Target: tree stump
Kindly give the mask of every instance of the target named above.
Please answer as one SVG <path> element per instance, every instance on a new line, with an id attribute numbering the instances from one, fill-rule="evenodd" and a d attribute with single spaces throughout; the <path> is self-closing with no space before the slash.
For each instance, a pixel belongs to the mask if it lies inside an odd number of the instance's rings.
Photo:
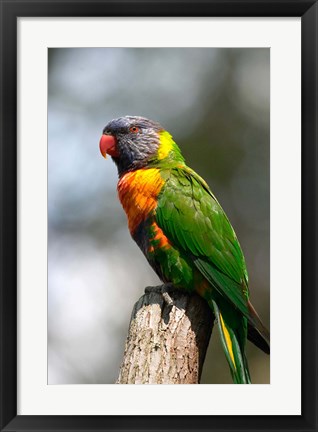
<path id="1" fill-rule="evenodd" d="M 207 304 L 201 297 L 195 294 L 189 294 L 166 285 L 156 287 L 147 287 L 144 294 L 134 306 L 128 332 L 123 360 L 117 382 L 119 384 L 199 384 L 203 365 L 213 326 L 214 316 Z"/>

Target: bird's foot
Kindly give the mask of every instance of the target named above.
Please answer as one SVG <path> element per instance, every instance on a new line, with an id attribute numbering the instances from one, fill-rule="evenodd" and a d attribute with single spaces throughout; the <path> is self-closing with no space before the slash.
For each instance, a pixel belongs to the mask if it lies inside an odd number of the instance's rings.
<path id="1" fill-rule="evenodd" d="M 170 307 L 173 305 L 173 301 L 169 293 L 169 289 L 173 288 L 173 284 L 171 283 L 167 283 L 159 286 L 149 286 L 145 288 L 145 293 L 154 293 L 162 294 L 162 296 L 166 304 Z"/>
<path id="2" fill-rule="evenodd" d="M 173 300 L 170 295 L 169 293 L 169 289 L 173 288 L 173 284 L 169 283 L 162 285 L 162 287 L 161 292 L 164 300 L 169 307 L 172 307 L 173 305 Z"/>
<path id="3" fill-rule="evenodd" d="M 154 293 L 158 293 L 158 294 L 162 292 L 162 285 L 158 285 L 160 286 L 149 286 L 145 288 L 145 294 Z"/>

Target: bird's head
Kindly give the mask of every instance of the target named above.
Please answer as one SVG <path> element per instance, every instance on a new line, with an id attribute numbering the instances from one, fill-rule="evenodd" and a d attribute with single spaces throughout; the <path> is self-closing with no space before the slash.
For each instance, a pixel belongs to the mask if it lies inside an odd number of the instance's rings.
<path id="1" fill-rule="evenodd" d="M 100 149 L 101 153 L 105 158 L 108 153 L 117 165 L 119 176 L 126 172 L 150 166 L 155 166 L 161 164 L 161 166 L 174 163 L 184 163 L 184 160 L 178 147 L 173 140 L 171 135 L 157 122 L 143 117 L 133 116 L 124 116 L 110 121 L 103 130 L 103 134 L 100 140 Z"/>

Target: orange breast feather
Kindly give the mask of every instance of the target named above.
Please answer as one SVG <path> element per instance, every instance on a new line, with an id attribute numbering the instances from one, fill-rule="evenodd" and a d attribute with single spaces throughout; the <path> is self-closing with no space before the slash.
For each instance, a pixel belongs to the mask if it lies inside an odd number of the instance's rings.
<path id="1" fill-rule="evenodd" d="M 149 169 L 141 169 L 125 174 L 119 181 L 117 186 L 119 198 L 128 218 L 128 224 L 130 232 L 133 233 L 140 223 L 147 218 L 156 207 L 157 205 L 157 197 L 165 181 L 161 178 L 159 170 L 155 168 L 151 168 Z"/>

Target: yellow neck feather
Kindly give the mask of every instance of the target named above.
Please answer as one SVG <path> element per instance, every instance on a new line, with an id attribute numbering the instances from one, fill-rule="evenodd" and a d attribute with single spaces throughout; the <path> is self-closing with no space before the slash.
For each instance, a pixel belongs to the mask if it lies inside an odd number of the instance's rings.
<path id="1" fill-rule="evenodd" d="M 174 142 L 169 132 L 165 131 L 164 131 L 160 133 L 160 145 L 158 151 L 158 159 L 161 160 L 165 158 L 166 158 L 173 148 Z"/>

